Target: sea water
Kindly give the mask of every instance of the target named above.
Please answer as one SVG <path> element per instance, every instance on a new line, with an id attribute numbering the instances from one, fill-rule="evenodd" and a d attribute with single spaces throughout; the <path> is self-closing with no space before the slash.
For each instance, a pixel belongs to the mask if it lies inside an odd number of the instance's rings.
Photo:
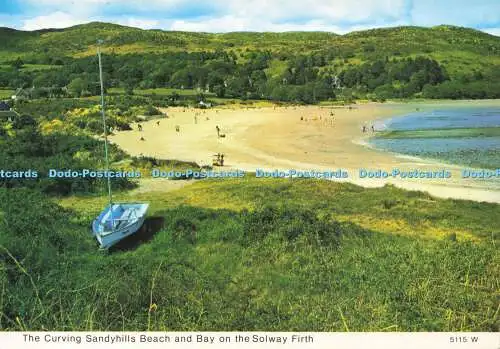
<path id="1" fill-rule="evenodd" d="M 401 154 L 436 159 L 448 163 L 487 168 L 500 168 L 500 137 L 488 137 L 478 136 L 476 137 L 420 138 L 402 138 L 394 139 L 374 138 L 369 142 L 376 148 Z M 440 109 L 416 112 L 384 121 L 384 128 L 388 130 L 422 130 L 464 128 L 500 127 L 500 107 L 463 107 L 457 108 Z"/>

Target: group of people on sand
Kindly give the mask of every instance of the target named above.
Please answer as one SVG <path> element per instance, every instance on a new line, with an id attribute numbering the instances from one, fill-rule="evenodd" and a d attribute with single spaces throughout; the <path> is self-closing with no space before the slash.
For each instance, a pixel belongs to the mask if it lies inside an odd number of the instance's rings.
<path id="1" fill-rule="evenodd" d="M 216 126 L 217 138 L 224 138 L 227 136 L 224 134 L 220 133 L 221 130 L 219 126 L 218 125 Z"/>
<path id="2" fill-rule="evenodd" d="M 143 131 L 143 127 L 140 123 L 138 124 L 137 125 L 138 131 L 141 132 Z M 159 128 L 160 125 L 160 121 L 158 120 L 157 119 L 156 124 Z M 144 137 L 142 135 L 140 138 L 141 141 L 145 141 Z"/>
<path id="3" fill-rule="evenodd" d="M 314 116 L 309 118 L 302 116 L 300 118 L 301 121 L 307 121 L 305 122 L 312 121 L 318 121 L 318 120 L 326 124 L 333 126 L 334 124 L 335 119 L 333 116 L 334 114 L 332 113 L 331 112 L 329 117 L 327 116 L 324 117 L 320 115 L 319 117 Z"/>
<path id="4" fill-rule="evenodd" d="M 362 130 L 363 133 L 366 133 L 368 131 L 368 127 L 367 125 L 363 125 Z M 375 129 L 373 123 L 371 126 L 371 131 L 374 132 L 375 132 Z"/>
<path id="5" fill-rule="evenodd" d="M 225 138 L 225 134 L 221 134 L 221 130 L 219 126 L 217 124 L 216 129 L 218 139 L 219 138 Z M 198 122 L 198 116 L 201 116 L 202 112 L 196 112 L 194 116 L 194 121 L 196 125 Z M 138 131 L 141 132 L 143 131 L 143 126 L 139 123 L 138 122 L 137 127 Z M 175 131 L 180 134 L 180 125 L 175 125 Z M 156 124 L 159 128 L 160 125 L 160 120 L 156 120 Z M 141 141 L 145 141 L 144 137 L 142 135 L 140 138 Z M 206 116 L 206 120 L 209 120 L 208 116 L 207 118 Z M 205 111 L 202 113 L 204 114 L 207 112 Z M 223 154 L 222 156 L 222 163 L 223 161 Z"/>
<path id="6" fill-rule="evenodd" d="M 217 156 L 217 162 L 219 165 L 220 166 L 224 166 L 224 154 L 222 153 L 218 153 Z"/>

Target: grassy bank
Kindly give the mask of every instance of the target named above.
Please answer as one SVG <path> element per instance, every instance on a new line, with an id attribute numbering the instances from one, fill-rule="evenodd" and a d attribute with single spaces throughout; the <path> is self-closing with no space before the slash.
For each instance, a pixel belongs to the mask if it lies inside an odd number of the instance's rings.
<path id="1" fill-rule="evenodd" d="M 0 235 L 1 259 L 0 328 L 21 330 L 192 330 L 415 331 L 494 331 L 498 322 L 499 244 L 500 205 L 435 199 L 423 193 L 403 191 L 390 186 L 378 189 L 364 189 L 353 185 L 307 180 L 263 180 L 248 178 L 238 180 L 201 181 L 175 192 L 141 193 L 121 193 L 117 200 L 144 200 L 151 203 L 150 217 L 143 232 L 129 240 L 107 255 L 99 253 L 87 227 L 104 203 L 102 198 L 69 198 L 55 201 L 21 190 L 1 191 L 2 230 L 7 233 Z M 27 214 L 24 200 L 32 202 Z M 36 229 L 28 223 L 37 221 Z"/>
<path id="2" fill-rule="evenodd" d="M 213 93 L 209 93 L 198 91 L 194 89 L 187 89 L 165 88 L 155 88 L 151 89 L 134 89 L 134 94 L 145 96 L 154 95 L 166 97 L 170 97 L 172 94 L 176 94 L 180 96 L 184 96 L 195 97 L 202 94 L 206 97 L 213 97 L 216 95 Z M 112 95 L 125 95 L 125 88 L 112 88 L 107 92 Z"/>
<path id="3" fill-rule="evenodd" d="M 8 89 L 0 89 L 0 100 L 8 99 L 12 98 L 11 97 L 15 92 L 15 91 Z"/>

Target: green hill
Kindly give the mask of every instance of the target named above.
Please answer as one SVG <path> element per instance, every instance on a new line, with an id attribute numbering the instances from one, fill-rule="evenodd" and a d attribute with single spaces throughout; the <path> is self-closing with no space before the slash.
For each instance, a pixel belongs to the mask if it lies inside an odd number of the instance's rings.
<path id="1" fill-rule="evenodd" d="M 109 49 L 116 53 L 152 53 L 185 50 L 209 50 L 230 48 L 235 50 L 250 49 L 303 52 L 336 49 L 340 51 L 348 51 L 356 57 L 364 57 L 371 52 L 379 53 L 390 56 L 403 56 L 421 54 L 428 54 L 439 57 L 447 56 L 450 61 L 460 58 L 466 53 L 485 62 L 499 63 L 500 55 L 500 38 L 477 30 L 452 26 L 439 26 L 430 28 L 414 27 L 402 27 L 375 29 L 353 32 L 345 35 L 323 32 L 292 32 L 276 33 L 236 32 L 219 34 L 153 30 L 145 30 L 106 23 L 93 22 L 88 24 L 80 25 L 61 30 L 43 30 L 28 32 L 5 28 L 0 28 L 1 51 L 4 56 L 20 57 L 30 57 L 49 53 L 67 56 L 95 55 L 93 47 L 98 39 L 104 40 Z M 462 55 L 456 56 L 458 50 Z"/>
<path id="2" fill-rule="evenodd" d="M 428 28 L 410 26 L 367 30 L 341 35 L 323 32 L 296 32 L 274 33 L 238 32 L 220 34 L 154 30 L 145 30 L 113 24 L 95 22 L 59 30 L 44 30 L 29 32 L 0 27 L 0 75 L 19 58 L 26 64 L 41 66 L 80 64 L 80 68 L 60 72 L 61 76 L 76 78 L 78 72 L 93 73 L 84 66 L 89 64 L 88 57 L 95 57 L 97 39 L 104 39 L 103 52 L 114 57 L 115 66 L 133 66 L 136 71 L 111 75 L 118 83 L 113 87 L 128 85 L 133 88 L 184 87 L 190 88 L 210 86 L 210 92 L 217 93 L 219 97 L 256 98 L 297 101 L 307 103 L 336 98 L 403 98 L 417 96 L 444 98 L 498 98 L 500 91 L 498 74 L 500 63 L 500 38 L 477 30 L 445 25 Z M 0 87 L 16 88 L 23 84 L 32 85 L 36 75 L 18 77 L 11 71 L 9 76 L 0 79 Z M 348 81 L 340 80 L 349 91 L 332 91 L 334 76 L 346 73 Z M 50 80 L 51 85 L 66 85 L 70 82 L 63 78 Z M 418 58 L 424 58 L 430 61 L 409 62 Z M 432 88 L 448 80 L 441 89 Z M 216 68 L 211 60 L 219 61 Z M 42 79 L 39 84 L 50 83 Z M 174 73 L 185 69 L 175 77 Z M 233 80 L 232 86 L 225 88 Z M 283 84 L 289 85 L 283 90 Z"/>

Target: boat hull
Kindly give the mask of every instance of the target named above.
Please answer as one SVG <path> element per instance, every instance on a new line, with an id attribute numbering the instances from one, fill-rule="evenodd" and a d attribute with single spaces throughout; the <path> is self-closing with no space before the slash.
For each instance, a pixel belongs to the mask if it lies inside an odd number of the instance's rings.
<path id="1" fill-rule="evenodd" d="M 94 221 L 92 225 L 92 229 L 93 233 L 100 245 L 100 249 L 108 249 L 127 237 L 138 232 L 144 223 L 146 216 L 146 212 L 148 208 L 149 204 L 113 204 L 111 213 L 109 205 Z M 133 214 L 133 216 L 126 219 L 121 219 L 120 216 L 114 216 L 116 207 L 120 207 L 124 213 Z"/>

